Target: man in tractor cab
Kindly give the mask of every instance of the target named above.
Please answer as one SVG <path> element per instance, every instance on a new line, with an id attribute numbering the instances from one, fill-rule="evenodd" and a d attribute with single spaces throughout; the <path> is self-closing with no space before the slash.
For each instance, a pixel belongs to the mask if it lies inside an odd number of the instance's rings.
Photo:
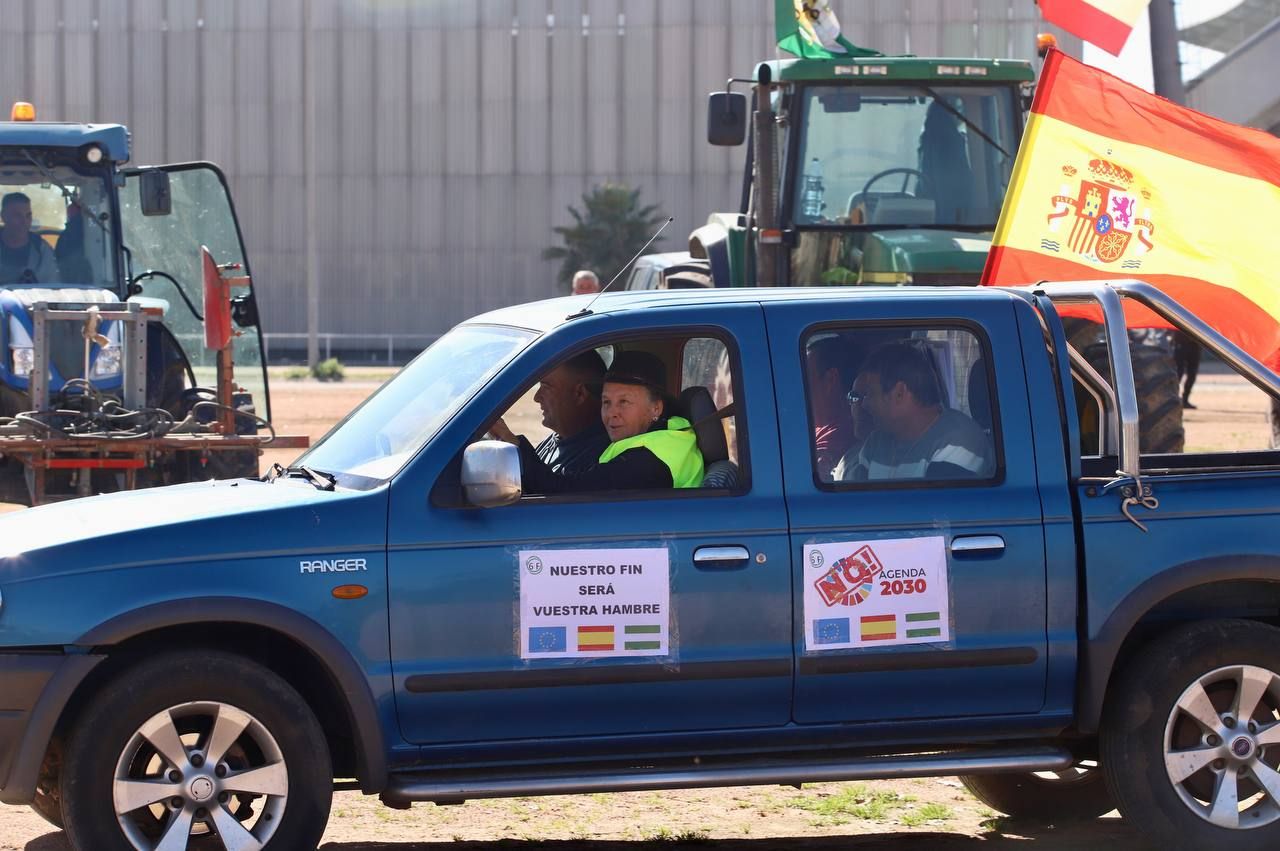
<path id="1" fill-rule="evenodd" d="M 3 223 L 0 233 L 0 283 L 47 283 L 60 281 L 59 267 L 53 250 L 38 234 L 31 233 L 32 213 L 30 197 L 21 192 L 9 192 L 0 201 L 0 219 Z"/>

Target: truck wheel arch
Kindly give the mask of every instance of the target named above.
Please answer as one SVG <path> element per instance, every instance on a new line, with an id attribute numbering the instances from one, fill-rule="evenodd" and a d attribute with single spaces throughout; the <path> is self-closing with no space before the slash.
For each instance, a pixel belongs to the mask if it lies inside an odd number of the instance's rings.
<path id="1" fill-rule="evenodd" d="M 111 647 L 163 630 L 212 623 L 232 623 L 275 633 L 311 656 L 317 666 L 328 674 L 334 698 L 346 715 L 345 719 L 353 739 L 356 776 L 365 795 L 380 792 L 387 784 L 387 749 L 374 699 L 364 673 L 343 644 L 317 622 L 291 609 L 267 601 L 229 597 L 209 597 L 172 600 L 150 605 L 122 614 L 94 627 L 76 640 L 76 645 L 109 655 Z"/>
<path id="2" fill-rule="evenodd" d="M 1268 607 L 1274 619 L 1280 612 L 1280 558 L 1256 555 L 1214 557 L 1192 561 L 1161 571 L 1133 589 L 1113 611 L 1094 637 L 1083 642 L 1076 724 L 1083 733 L 1095 733 L 1098 729 L 1110 681 L 1129 653 L 1150 636 L 1146 629 L 1159 630 L 1159 623 L 1177 624 L 1188 620 L 1228 616 L 1249 617 L 1250 611 Z M 1193 596 L 1203 596 L 1192 618 L 1177 614 L 1188 610 L 1184 604 Z"/>

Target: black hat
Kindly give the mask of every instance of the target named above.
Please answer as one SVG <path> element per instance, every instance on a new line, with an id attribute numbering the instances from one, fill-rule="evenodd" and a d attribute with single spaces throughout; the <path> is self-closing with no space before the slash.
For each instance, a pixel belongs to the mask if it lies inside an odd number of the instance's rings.
<path id="1" fill-rule="evenodd" d="M 666 394 L 666 367 L 656 355 L 641 351 L 623 351 L 616 354 L 610 367 L 604 377 L 604 382 L 646 386 L 660 394 Z"/>

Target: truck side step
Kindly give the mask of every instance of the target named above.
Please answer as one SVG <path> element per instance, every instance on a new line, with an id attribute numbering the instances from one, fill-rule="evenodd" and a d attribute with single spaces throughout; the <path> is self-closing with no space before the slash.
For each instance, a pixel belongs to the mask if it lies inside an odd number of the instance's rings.
<path id="1" fill-rule="evenodd" d="M 459 803 L 463 800 L 520 796 L 638 791 L 747 785 L 793 785 L 816 782 L 922 777 L 955 774 L 1013 773 L 1066 770 L 1076 761 L 1067 749 L 1054 746 L 1029 745 L 1018 747 L 996 747 L 917 753 L 814 758 L 803 760 L 759 759 L 736 762 L 706 762 L 697 759 L 674 762 L 652 761 L 644 765 L 583 766 L 579 771 L 557 766 L 557 773 L 537 773 L 501 768 L 485 772 L 450 773 L 438 772 L 394 774 L 381 797 L 386 805 L 403 809 L 409 802 Z"/>

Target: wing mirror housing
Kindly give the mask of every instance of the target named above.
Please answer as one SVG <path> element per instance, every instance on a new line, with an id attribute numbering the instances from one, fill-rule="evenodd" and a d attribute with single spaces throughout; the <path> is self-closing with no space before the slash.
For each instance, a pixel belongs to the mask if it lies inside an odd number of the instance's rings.
<path id="1" fill-rule="evenodd" d="M 746 137 L 748 103 L 746 95 L 739 92 L 725 91 L 710 93 L 708 103 L 707 139 L 709 143 L 716 146 L 737 146 L 742 144 Z"/>
<path id="2" fill-rule="evenodd" d="M 517 447 L 505 442 L 493 440 L 482 440 L 468 446 L 464 451 L 460 479 L 467 501 L 471 504 L 485 509 L 512 504 L 521 498 L 522 490 L 519 451 Z"/>
<path id="3" fill-rule="evenodd" d="M 170 179 L 168 172 L 158 169 L 141 172 L 139 184 L 141 212 L 145 216 L 169 215 L 171 211 Z"/>

